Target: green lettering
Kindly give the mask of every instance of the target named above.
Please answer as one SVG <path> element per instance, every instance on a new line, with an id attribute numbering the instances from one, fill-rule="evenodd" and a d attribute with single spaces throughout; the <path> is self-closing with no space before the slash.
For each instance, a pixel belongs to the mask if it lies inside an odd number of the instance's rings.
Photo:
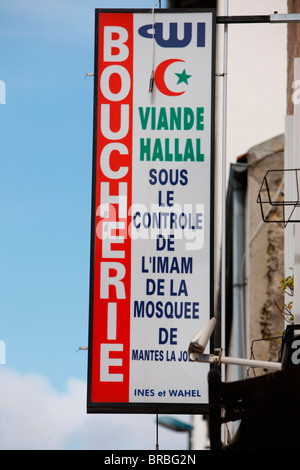
<path id="1" fill-rule="evenodd" d="M 146 107 L 144 112 L 143 107 L 139 107 L 139 112 L 141 124 L 142 129 L 145 130 L 147 126 L 148 120 L 149 119 L 150 107 Z"/>
<path id="2" fill-rule="evenodd" d="M 181 108 L 177 108 L 177 110 L 173 109 L 175 108 L 170 108 L 170 130 L 174 130 L 176 128 L 177 130 L 181 130 L 181 117 L 182 113 L 181 112 Z"/>
<path id="3" fill-rule="evenodd" d="M 175 152 L 174 150 L 175 157 L 174 160 L 177 161 L 182 161 L 182 155 L 179 151 L 179 140 L 180 139 L 176 138 L 174 140 L 174 144 L 175 150 L 174 148 Z"/>
<path id="4" fill-rule="evenodd" d="M 201 139 L 196 139 L 196 161 L 198 161 L 203 162 L 204 160 L 204 154 L 201 154 Z"/>
<path id="5" fill-rule="evenodd" d="M 163 129 L 168 130 L 168 121 L 167 117 L 166 110 L 163 106 L 160 110 L 157 126 L 157 130 L 159 130 Z"/>
<path id="6" fill-rule="evenodd" d="M 163 155 L 161 143 L 160 139 L 155 139 L 155 142 L 152 157 L 152 161 L 159 160 L 159 161 L 163 161 L 164 160 Z"/>
<path id="7" fill-rule="evenodd" d="M 154 130 L 155 130 L 156 113 L 156 108 L 154 107 L 152 107 L 151 110 L 151 129 Z"/>
<path id="8" fill-rule="evenodd" d="M 194 151 L 192 141 L 191 139 L 187 139 L 184 152 L 184 156 L 183 161 L 192 160 L 190 161 L 195 161 Z"/>
<path id="9" fill-rule="evenodd" d="M 194 114 L 192 109 L 190 108 L 184 108 L 184 130 L 188 130 L 192 128 L 194 123 Z"/>
<path id="10" fill-rule="evenodd" d="M 203 130 L 204 128 L 204 122 L 203 124 L 204 118 L 204 108 L 202 107 L 198 107 L 196 113 L 196 129 L 199 130 Z"/>
<path id="11" fill-rule="evenodd" d="M 150 138 L 147 138 L 145 144 L 145 139 L 140 139 L 140 160 L 143 161 L 146 159 L 147 161 L 150 161 L 150 148 L 151 142 Z M 145 157 L 146 155 L 146 158 Z"/>
<path id="12" fill-rule="evenodd" d="M 165 139 L 165 161 L 173 161 L 173 155 L 169 150 L 169 139 L 167 139 L 169 138 Z"/>

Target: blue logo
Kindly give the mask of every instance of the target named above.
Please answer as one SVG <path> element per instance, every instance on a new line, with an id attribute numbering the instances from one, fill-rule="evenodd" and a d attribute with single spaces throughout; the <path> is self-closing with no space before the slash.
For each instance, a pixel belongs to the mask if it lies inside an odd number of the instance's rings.
<path id="1" fill-rule="evenodd" d="M 169 27 L 169 35 L 168 39 L 164 33 L 165 25 L 159 22 L 154 24 L 154 37 L 158 45 L 165 48 L 181 48 L 185 47 L 191 43 L 192 37 L 192 23 L 184 23 L 184 32 L 182 40 L 178 38 L 178 24 L 170 22 Z M 197 23 L 196 41 L 197 47 L 205 47 L 205 23 Z M 142 37 L 146 38 L 153 39 L 153 24 L 149 24 L 143 26 L 139 28 L 138 32 Z"/>

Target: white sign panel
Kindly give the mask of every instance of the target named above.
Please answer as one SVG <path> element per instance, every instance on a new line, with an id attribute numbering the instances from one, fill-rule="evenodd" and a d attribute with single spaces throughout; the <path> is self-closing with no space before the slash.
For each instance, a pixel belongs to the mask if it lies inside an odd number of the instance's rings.
<path id="1" fill-rule="evenodd" d="M 189 362 L 187 350 L 192 337 L 212 316 L 213 182 L 214 16 L 213 11 L 187 11 L 177 12 L 156 10 L 154 15 L 149 11 L 118 11 L 96 10 L 96 21 L 94 160 L 90 327 L 88 411 L 172 411 L 191 413 L 194 407 L 208 404 L 207 366 Z"/>

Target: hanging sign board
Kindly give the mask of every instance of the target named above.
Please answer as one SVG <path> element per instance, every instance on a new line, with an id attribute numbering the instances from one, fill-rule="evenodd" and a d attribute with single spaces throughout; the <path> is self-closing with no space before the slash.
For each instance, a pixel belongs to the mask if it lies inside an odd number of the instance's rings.
<path id="1" fill-rule="evenodd" d="M 212 316 L 213 180 L 214 20 L 214 11 L 202 10 L 96 10 L 93 189 L 88 383 L 88 412 L 192 412 L 208 405 L 207 365 L 198 366 L 190 362 L 187 351 L 190 339 Z"/>

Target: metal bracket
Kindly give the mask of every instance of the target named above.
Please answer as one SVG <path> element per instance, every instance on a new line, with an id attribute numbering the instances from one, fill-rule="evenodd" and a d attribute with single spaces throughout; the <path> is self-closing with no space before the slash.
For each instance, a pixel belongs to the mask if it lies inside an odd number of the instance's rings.
<path id="1" fill-rule="evenodd" d="M 220 16 L 216 17 L 216 24 L 234 24 L 257 23 L 300 23 L 300 14 L 281 14 L 275 13 L 270 15 L 260 15 L 238 16 Z"/>
<path id="2" fill-rule="evenodd" d="M 300 169 L 295 169 L 269 170 L 265 175 L 262 182 L 257 199 L 257 203 L 259 203 L 261 208 L 261 213 L 263 221 L 267 223 L 283 223 L 285 228 L 289 222 L 296 223 L 300 222 L 300 214 L 297 208 L 300 207 L 300 201 L 299 178 L 298 173 Z M 280 207 L 281 217 L 277 214 L 275 218 L 273 215 L 273 210 Z M 288 194 L 294 197 L 287 199 L 283 199 Z M 283 183 L 285 187 L 285 194 L 282 198 L 283 192 Z M 279 180 L 282 183 L 279 185 Z"/>

